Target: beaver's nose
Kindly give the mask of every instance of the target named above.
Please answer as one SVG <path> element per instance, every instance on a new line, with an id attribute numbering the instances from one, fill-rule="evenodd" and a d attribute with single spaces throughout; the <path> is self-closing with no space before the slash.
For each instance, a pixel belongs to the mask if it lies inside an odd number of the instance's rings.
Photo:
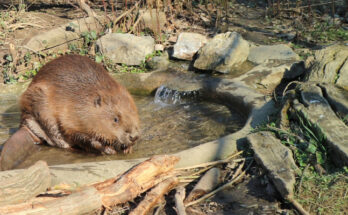
<path id="1" fill-rule="evenodd" d="M 131 142 L 135 142 L 139 137 L 138 135 L 130 135 L 129 138 Z"/>

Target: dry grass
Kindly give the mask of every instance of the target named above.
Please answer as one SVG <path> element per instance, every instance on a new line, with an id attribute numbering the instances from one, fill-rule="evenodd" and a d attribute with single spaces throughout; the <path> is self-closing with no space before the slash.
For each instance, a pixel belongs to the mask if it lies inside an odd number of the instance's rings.
<path id="1" fill-rule="evenodd" d="M 296 197 L 298 200 L 310 214 L 322 214 L 339 215 L 343 215 L 348 213 L 348 172 L 342 172 L 334 173 L 326 175 L 320 175 L 313 172 L 304 177 L 301 188 L 299 193 L 297 193 Z"/>

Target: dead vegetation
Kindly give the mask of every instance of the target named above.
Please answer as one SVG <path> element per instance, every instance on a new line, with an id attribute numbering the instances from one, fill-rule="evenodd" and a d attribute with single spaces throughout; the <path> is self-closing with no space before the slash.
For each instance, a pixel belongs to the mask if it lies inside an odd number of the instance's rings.
<path id="1" fill-rule="evenodd" d="M 230 1 L 226 0 L 212 1 L 162 0 L 126 0 L 108 1 L 104 0 L 80 1 L 29 1 L 19 2 L 2 0 L 2 8 L 0 12 L 0 63 L 2 67 L 0 78 L 1 82 L 10 83 L 30 79 L 45 62 L 62 54 L 74 52 L 100 60 L 114 70 L 117 68 L 107 59 L 99 53 L 95 52 L 94 41 L 86 41 L 86 35 L 95 34 L 97 38 L 108 32 L 126 32 L 138 35 L 152 35 L 158 43 L 162 44 L 166 47 L 170 46 L 179 32 L 186 31 L 192 31 L 212 35 L 219 32 L 234 31 L 240 32 L 245 38 L 264 43 L 271 43 L 283 41 L 290 41 L 299 52 L 305 58 L 311 54 L 307 49 L 322 43 L 348 40 L 347 27 L 346 2 L 337 0 L 327 1 L 316 0 L 310 1 L 273 0 L 263 1 Z M 102 17 L 102 28 L 99 32 L 91 30 L 81 35 L 79 40 L 73 41 L 66 41 L 66 48 L 58 50 L 54 47 L 35 51 L 24 46 L 27 39 L 41 31 L 53 28 L 61 23 L 66 23 L 71 21 L 69 17 L 73 18 L 94 17 Z M 43 6 L 50 13 L 50 17 L 44 18 L 44 14 L 34 15 Z M 144 20 L 149 13 L 150 24 L 144 24 Z"/>
<path id="2" fill-rule="evenodd" d="M 165 195 L 171 191 L 176 189 L 175 201 L 175 207 L 178 214 L 185 214 L 186 208 L 201 202 L 211 197 L 221 190 L 228 188 L 242 181 L 252 164 L 252 159 L 236 158 L 243 152 L 239 152 L 223 160 L 212 162 L 190 167 L 178 169 L 174 169 L 174 165 L 178 162 L 178 158 L 174 156 L 155 156 L 135 166 L 121 175 L 102 182 L 75 188 L 65 185 L 55 187 L 60 189 L 54 189 L 50 188 L 51 179 L 49 174 L 49 170 L 46 163 L 41 161 L 19 174 L 0 182 L 3 184 L 2 189 L 4 191 L 0 196 L 0 214 L 26 214 L 30 213 L 41 214 L 80 214 L 85 213 L 114 214 L 124 208 L 124 204 L 135 199 L 139 196 L 143 196 L 140 200 L 136 199 L 137 205 L 122 211 L 134 215 L 146 214 L 161 205 L 165 204 L 163 200 Z M 187 189 L 187 184 L 198 181 L 197 185 L 189 193 Z M 223 176 L 219 173 L 223 168 L 226 172 Z M 188 196 L 184 195 L 187 191 Z M 10 184 L 6 183 L 11 180 Z M 227 172 L 225 168 L 229 168 Z"/>

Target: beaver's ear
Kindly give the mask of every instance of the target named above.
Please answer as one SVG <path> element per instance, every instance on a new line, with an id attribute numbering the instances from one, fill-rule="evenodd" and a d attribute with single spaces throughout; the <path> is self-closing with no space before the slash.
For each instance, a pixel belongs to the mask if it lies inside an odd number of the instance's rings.
<path id="1" fill-rule="evenodd" d="M 94 103 L 95 107 L 98 107 L 96 108 L 101 107 L 102 101 L 102 99 L 100 95 L 97 95 L 94 100 Z"/>

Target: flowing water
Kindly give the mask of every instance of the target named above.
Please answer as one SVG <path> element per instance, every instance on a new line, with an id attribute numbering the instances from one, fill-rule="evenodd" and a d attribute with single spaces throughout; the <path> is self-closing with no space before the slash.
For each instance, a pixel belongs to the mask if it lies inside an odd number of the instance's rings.
<path id="1" fill-rule="evenodd" d="M 142 135 L 135 146 L 132 154 L 122 155 L 123 154 L 104 156 L 92 154 L 76 150 L 66 150 L 42 145 L 38 151 L 34 153 L 21 164 L 18 168 L 26 167 L 38 160 L 46 160 L 49 165 L 83 162 L 138 158 L 153 155 L 167 153 L 174 153 L 218 138 L 238 130 L 243 126 L 245 120 L 243 116 L 223 105 L 208 102 L 198 101 L 196 98 L 199 92 L 185 92 L 173 91 L 165 87 L 161 87 L 157 92 L 155 97 L 134 96 L 138 109 L 141 122 L 141 129 Z M 18 126 L 20 118 L 20 112 L 17 103 L 17 97 L 11 96 L 2 98 L 0 106 L 0 143 L 5 142 L 8 137 L 15 132 Z"/>

